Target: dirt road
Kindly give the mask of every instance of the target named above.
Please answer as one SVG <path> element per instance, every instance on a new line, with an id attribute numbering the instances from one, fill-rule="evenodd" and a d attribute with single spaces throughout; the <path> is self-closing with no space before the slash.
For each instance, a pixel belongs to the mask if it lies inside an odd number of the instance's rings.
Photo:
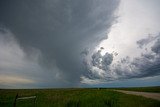
<path id="1" fill-rule="evenodd" d="M 120 90 L 116 90 L 114 91 L 121 92 L 127 94 L 129 94 L 141 96 L 148 98 L 153 98 L 151 99 L 159 100 L 160 102 L 160 93 L 153 93 L 143 92 L 129 91 Z"/>

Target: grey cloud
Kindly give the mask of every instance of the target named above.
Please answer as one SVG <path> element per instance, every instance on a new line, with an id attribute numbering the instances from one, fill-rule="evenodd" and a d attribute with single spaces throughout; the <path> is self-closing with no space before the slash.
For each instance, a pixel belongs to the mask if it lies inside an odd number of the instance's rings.
<path id="1" fill-rule="evenodd" d="M 98 50 L 98 52 L 95 52 L 92 56 L 92 62 L 93 66 L 98 67 L 98 68 L 103 70 L 107 70 L 109 65 L 112 63 L 113 59 L 113 54 L 108 53 L 104 53 L 106 54 L 102 56 L 101 54 L 101 50 Z"/>
<path id="2" fill-rule="evenodd" d="M 155 58 L 155 55 L 151 54 L 143 54 L 142 52 L 141 56 L 146 59 L 151 60 Z"/>
<path id="3" fill-rule="evenodd" d="M 100 52 L 101 52 L 100 49 L 99 51 L 93 54 L 92 57 L 92 62 L 93 66 L 94 66 L 100 67 L 100 65 L 102 61 L 100 60 L 102 60 L 102 56 Z"/>
<path id="4" fill-rule="evenodd" d="M 160 54 L 160 33 L 159 35 L 159 39 L 155 42 L 154 46 L 151 47 L 151 50 L 157 54 Z"/>
<path id="5" fill-rule="evenodd" d="M 146 45 L 150 43 L 152 43 L 152 46 L 150 47 L 152 52 L 158 55 L 159 55 L 160 51 L 160 33 L 158 34 L 153 36 L 149 36 L 146 38 L 142 39 L 138 41 L 137 40 L 138 45 L 139 45 L 143 46 L 145 44 Z M 150 55 L 148 53 L 146 57 Z M 147 48 L 147 46 L 145 46 L 143 47 Z M 141 55 L 143 56 L 146 54 L 142 55 L 144 54 Z M 143 41 L 143 42 L 142 43 L 142 41 Z"/>
<path id="6" fill-rule="evenodd" d="M 90 72 L 91 73 L 95 75 L 99 75 L 99 78 L 92 76 L 83 76 L 83 78 L 82 82 L 86 82 L 87 84 L 87 80 L 88 80 L 91 85 L 92 83 L 90 83 L 93 79 L 93 83 L 110 81 L 123 79 L 138 78 L 148 77 L 160 75 L 160 35 L 158 34 L 159 35 L 155 35 L 152 37 L 148 37 L 138 41 L 142 41 L 140 42 L 137 43 L 143 43 L 139 45 L 149 49 L 148 51 L 143 51 L 139 57 L 131 58 L 128 56 L 125 57 L 121 59 L 117 62 L 113 62 L 115 56 L 113 53 L 109 53 L 107 52 L 103 57 L 100 50 L 92 55 L 92 59 L 87 61 L 93 63 L 93 65 L 90 64 L 88 68 L 89 68 Z M 146 45 L 149 44 L 152 43 L 152 45 L 150 46 Z M 98 68 L 94 70 L 94 66 Z M 94 73 L 96 72 L 97 74 Z M 98 74 L 101 73 L 100 75 Z M 101 75 L 102 74 L 104 75 Z"/>
<path id="7" fill-rule="evenodd" d="M 147 38 L 142 39 L 138 41 L 137 42 L 137 43 L 140 48 L 144 48 L 142 47 L 157 39 L 159 35 L 157 36 L 151 36 L 151 34 L 149 34 Z"/>
<path id="8" fill-rule="evenodd" d="M 87 80 L 90 81 L 89 83 L 90 83 L 92 82 L 91 81 L 96 83 L 100 83 L 99 82 L 95 82 L 98 80 L 102 81 L 104 79 L 107 77 L 107 79 L 110 79 L 108 80 L 112 79 L 110 73 L 111 75 L 110 69 L 109 69 L 111 64 L 113 60 L 113 54 L 111 53 L 104 53 L 106 54 L 102 56 L 101 54 L 101 50 L 103 50 L 101 49 L 97 51 L 95 51 L 95 52 L 91 54 L 91 53 L 84 57 L 84 59 L 83 63 L 85 66 L 86 71 L 87 71 L 89 72 L 84 75 L 80 77 L 82 78 L 80 79 L 85 79 L 80 81 L 83 83 Z M 96 81 L 95 80 L 96 78 Z"/>
<path id="9" fill-rule="evenodd" d="M 2 28 L 1 27 L 2 32 L 0 31 L 0 75 L 0 88 L 33 88 L 52 87 L 66 87 L 71 84 L 63 79 L 63 75 L 61 74 L 62 72 L 55 66 L 51 69 L 50 70 L 39 65 L 39 57 L 41 57 L 41 52 L 34 49 L 30 50 L 30 56 L 26 55 L 28 54 L 24 52 L 16 39 L 15 39 L 13 34 L 9 30 Z M 45 72 L 48 71 L 47 73 Z"/>
<path id="10" fill-rule="evenodd" d="M 53 1 L 47 0 L 35 0 L 29 1 L 31 0 L 16 0 L 12 1 L 8 0 L 2 0 L 0 4 L 0 13 L 1 15 L 0 20 L 0 24 L 1 24 L 13 32 L 14 35 L 24 52 L 29 56 L 31 55 L 30 51 L 33 49 L 37 49 L 41 52 L 41 56 L 37 61 L 48 71 L 53 71 L 54 73 L 54 68 L 59 68 L 58 72 L 61 74 L 61 78 L 65 81 L 70 84 L 70 86 L 79 84 L 80 80 L 80 75 L 86 75 L 85 67 L 83 67 L 81 53 L 88 46 L 91 52 L 92 52 L 96 45 L 102 40 L 106 37 L 106 33 L 108 33 L 110 28 L 114 22 L 117 16 L 114 16 L 114 12 L 118 6 L 120 0 L 51 0 Z"/>
<path id="11" fill-rule="evenodd" d="M 113 59 L 113 54 L 105 53 L 105 54 L 102 59 L 102 65 L 104 70 L 107 70 L 108 66 L 112 63 Z"/>
<path id="12" fill-rule="evenodd" d="M 127 58 L 122 59 L 119 65 L 121 66 L 126 65 L 127 65 L 129 66 L 125 68 L 127 68 L 126 71 L 133 71 L 129 73 L 132 73 L 128 75 L 129 72 L 128 72 L 123 75 L 127 75 L 127 77 L 125 76 L 122 78 L 137 78 L 149 76 L 155 76 L 160 74 L 159 70 L 160 68 L 159 69 L 160 63 L 160 56 L 159 51 L 160 47 L 159 42 L 160 35 L 158 34 L 157 36 L 145 38 L 146 39 L 138 40 L 141 41 L 146 41 L 145 47 L 143 48 L 150 48 L 151 51 L 145 51 L 145 53 L 142 53 L 140 57 L 137 57 L 132 60 L 129 57 Z M 149 47 L 146 45 L 150 43 L 153 42 L 153 45 L 150 47 Z M 118 68 L 118 70 L 116 71 L 123 73 L 123 71 Z"/>
<path id="13" fill-rule="evenodd" d="M 89 54 L 89 49 L 85 48 L 81 53 L 81 55 L 85 55 L 85 56 Z"/>

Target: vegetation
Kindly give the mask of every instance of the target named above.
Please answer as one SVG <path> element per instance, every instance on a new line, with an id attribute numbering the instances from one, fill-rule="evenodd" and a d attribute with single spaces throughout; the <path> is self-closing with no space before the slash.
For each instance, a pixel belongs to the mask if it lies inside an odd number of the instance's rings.
<path id="1" fill-rule="evenodd" d="M 17 93 L 18 93 L 19 96 L 32 96 L 36 95 L 37 96 L 37 100 L 36 103 L 37 107 L 160 107 L 160 101 L 158 101 L 151 99 L 146 98 L 139 96 L 129 95 L 113 91 L 112 89 L 29 89 L 23 90 L 25 89 L 21 90 L 0 90 L 0 107 L 13 107 L 14 100 Z M 31 99 L 27 100 L 23 100 L 17 101 L 17 106 L 15 107 L 34 107 L 34 101 Z"/>
<path id="2" fill-rule="evenodd" d="M 132 91 L 145 92 L 149 92 L 160 93 L 160 86 L 157 86 L 153 87 L 138 87 L 124 88 L 117 88 L 123 90 Z"/>

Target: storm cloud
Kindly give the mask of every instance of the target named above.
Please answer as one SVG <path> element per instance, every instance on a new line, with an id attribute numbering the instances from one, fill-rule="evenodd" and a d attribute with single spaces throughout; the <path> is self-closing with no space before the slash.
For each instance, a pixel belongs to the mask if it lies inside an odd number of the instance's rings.
<path id="1" fill-rule="evenodd" d="M 39 77 L 41 80 L 48 79 L 48 82 L 49 86 L 79 86 L 81 79 L 81 75 L 87 75 L 88 72 L 82 62 L 83 62 L 82 54 L 87 47 L 92 54 L 94 49 L 100 42 L 102 40 L 106 38 L 111 26 L 115 23 L 116 18 L 115 13 L 119 3 L 119 0 L 44 0 L 13 0 L 15 1 L 7 0 L 1 0 L 0 7 L 0 21 L 1 29 L 6 29 L 13 34 L 11 36 L 18 42 L 15 42 L 26 58 L 38 66 L 34 67 L 35 71 L 39 71 L 41 72 Z M 103 61 L 102 69 L 108 69 L 104 65 L 112 63 L 112 57 L 110 54 L 106 54 L 106 57 L 103 57 Z M 19 69 L 23 75 L 27 75 L 24 73 L 31 74 L 28 72 L 32 71 L 32 68 L 27 61 L 26 70 Z M 0 30 L 1 33 L 5 30 Z M 9 72 L 13 69 L 11 69 L 7 72 Z M 1 76 L 2 74 L 5 72 L 1 72 Z M 33 61 L 34 57 L 36 60 Z M 47 78 L 53 78 L 55 79 L 50 79 Z M 17 56 L 16 60 L 19 58 Z M 110 59 L 107 58 L 110 56 Z M 95 60 L 95 58 L 92 59 Z"/>
<path id="2" fill-rule="evenodd" d="M 88 76 L 82 76 L 82 81 L 83 83 L 94 84 L 101 83 L 109 81 L 126 79 L 137 78 L 151 77 L 155 76 L 160 75 L 160 34 L 156 34 L 158 35 L 153 35 L 153 37 L 148 36 L 148 37 L 137 41 L 137 45 L 140 46 L 140 49 L 142 52 L 140 56 L 131 58 L 130 56 L 127 56 L 115 62 L 115 60 L 113 63 L 113 61 L 117 54 L 111 53 L 106 52 L 103 56 L 101 53 L 101 49 L 91 55 L 91 58 L 87 59 L 86 58 L 87 65 L 85 62 L 86 67 L 88 70 L 88 72 L 90 72 Z"/>
<path id="3" fill-rule="evenodd" d="M 141 2 L 134 0 L 136 1 L 125 0 L 120 2 L 120 0 L 13 0 L 1 0 L 0 3 L 0 88 L 16 88 L 18 87 L 23 88 L 28 87 L 32 88 L 37 87 L 76 87 L 87 86 L 90 84 L 95 84 L 106 83 L 112 81 L 119 81 L 127 79 L 150 77 L 159 76 L 160 72 L 160 37 L 158 21 L 160 16 L 155 13 L 159 13 L 159 6 L 157 5 L 159 1 L 142 0 Z M 106 42 L 101 46 L 102 41 Z M 119 14 L 120 10 L 122 14 Z"/>

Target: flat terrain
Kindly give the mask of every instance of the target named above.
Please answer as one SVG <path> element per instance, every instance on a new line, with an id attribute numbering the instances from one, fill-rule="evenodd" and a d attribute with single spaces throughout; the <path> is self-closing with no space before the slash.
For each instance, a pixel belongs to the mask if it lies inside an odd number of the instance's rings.
<path id="1" fill-rule="evenodd" d="M 120 90 L 116 90 L 114 91 L 121 92 L 127 94 L 129 94 L 141 96 L 148 98 L 153 98 L 151 99 L 159 100 L 160 102 L 160 93 L 154 93 L 142 92 L 130 91 Z"/>
<path id="2" fill-rule="evenodd" d="M 37 96 L 36 106 L 39 107 L 160 107 L 160 101 L 148 98 L 142 97 L 143 96 L 138 96 L 126 94 L 120 92 L 116 92 L 112 89 L 25 89 L 21 90 L 0 90 L 0 107 L 13 107 L 13 105 L 15 98 L 15 97 L 18 92 L 19 97 Z M 21 100 L 17 101 L 17 106 L 15 107 L 34 107 L 34 103 L 33 99 L 28 99 L 30 100 Z"/>
<path id="3" fill-rule="evenodd" d="M 145 92 L 149 92 L 160 93 L 160 86 L 155 86 L 153 87 L 137 87 L 123 88 L 118 88 L 116 89 L 123 90 L 132 91 Z"/>

